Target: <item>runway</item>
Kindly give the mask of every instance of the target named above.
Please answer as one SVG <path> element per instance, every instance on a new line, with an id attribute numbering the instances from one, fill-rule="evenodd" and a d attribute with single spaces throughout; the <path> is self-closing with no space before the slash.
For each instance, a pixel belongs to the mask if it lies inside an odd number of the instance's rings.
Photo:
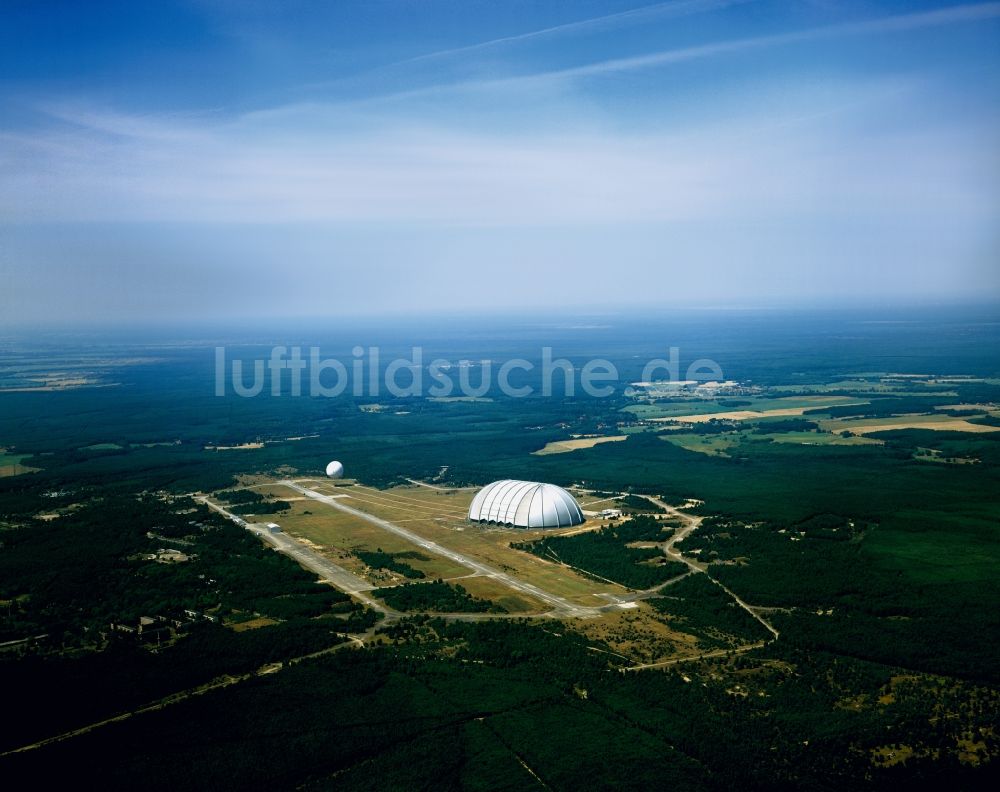
<path id="1" fill-rule="evenodd" d="M 346 505 L 332 496 L 328 496 L 303 486 L 291 480 L 283 480 L 277 483 L 286 486 L 303 495 L 333 508 L 369 522 L 383 529 L 396 534 L 427 551 L 447 558 L 473 571 L 479 575 L 496 579 L 512 589 L 533 597 L 551 606 L 553 610 L 551 615 L 557 617 L 595 617 L 602 613 L 602 608 L 576 605 L 563 598 L 546 591 L 532 584 L 522 581 L 488 565 L 427 539 L 392 522 Z"/>

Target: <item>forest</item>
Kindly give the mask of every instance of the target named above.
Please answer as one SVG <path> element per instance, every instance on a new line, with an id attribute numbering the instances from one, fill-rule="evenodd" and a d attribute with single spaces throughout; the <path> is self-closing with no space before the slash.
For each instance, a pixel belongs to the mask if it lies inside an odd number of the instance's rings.
<path id="1" fill-rule="evenodd" d="M 514 547 L 573 567 L 599 579 L 610 580 L 632 589 L 640 590 L 653 587 L 687 571 L 685 563 L 666 559 L 659 548 L 650 547 L 640 548 L 627 546 L 633 542 L 667 541 L 670 534 L 664 532 L 664 526 L 653 517 L 639 516 L 618 525 L 611 525 L 602 529 L 565 537 L 548 537 L 529 543 L 514 543 Z"/>
<path id="2" fill-rule="evenodd" d="M 213 397 L 210 350 L 191 345 L 128 348 L 129 364 L 114 368 L 104 387 L 0 394 L 0 444 L 37 472 L 0 478 L 0 663 L 11 692 L 0 752 L 210 684 L 218 686 L 160 709 L 22 754 L 0 756 L 0 773 L 42 784 L 71 772 L 78 787 L 184 789 L 367 788 L 372 765 L 396 788 L 494 788 L 504 778 L 509 788 L 630 788 L 729 789 L 915 787 L 993 788 L 1000 730 L 998 697 L 1000 434 L 911 428 L 868 433 L 866 442 L 819 443 L 819 425 L 838 418 L 945 413 L 954 405 L 1000 403 L 992 324 L 928 323 L 883 327 L 822 316 L 785 326 L 755 317 L 723 332 L 707 324 L 669 325 L 688 357 L 711 355 L 752 395 L 690 401 L 632 396 L 512 399 L 495 392 L 476 402 L 345 395 L 342 399 Z M 343 459 L 348 476 L 380 488 L 412 478 L 440 486 L 480 485 L 505 477 L 581 485 L 598 493 L 627 493 L 625 518 L 591 533 L 535 540 L 524 550 L 637 590 L 673 581 L 647 602 L 657 618 L 718 655 L 640 671 L 578 623 L 508 618 L 458 585 L 410 577 L 406 554 L 363 550 L 362 562 L 408 581 L 375 592 L 390 608 L 424 615 L 385 621 L 197 503 L 191 495 L 221 490 L 246 513 L 279 504 L 246 494 L 238 475 L 319 475 L 330 458 Z M 727 442 L 722 454 L 689 450 L 663 440 L 671 426 L 642 420 L 634 407 L 692 411 L 756 409 L 762 400 L 832 396 L 867 404 L 807 409 L 803 417 L 709 423 L 701 440 Z M 626 382 L 640 378 L 642 357 L 662 354 L 662 332 L 639 321 L 582 338 L 537 330 L 576 364 L 607 348 Z M 661 553 L 676 527 L 645 496 L 683 505 L 704 520 L 678 547 L 707 564 L 706 574 L 693 574 Z M 536 455 L 547 443 L 594 433 L 628 435 L 628 439 L 562 454 Z M 723 584 L 764 613 L 781 635 L 774 640 L 716 584 Z M 497 359 L 520 349 L 520 342 L 485 340 L 478 327 L 477 350 Z M 436 351 L 457 359 L 470 341 L 452 333 Z M 937 379 L 898 380 L 874 372 L 932 372 Z M 155 561 L 160 550 L 175 550 L 185 561 Z M 803 347 L 802 326 L 816 330 Z M 454 620 L 456 610 L 482 622 Z"/>

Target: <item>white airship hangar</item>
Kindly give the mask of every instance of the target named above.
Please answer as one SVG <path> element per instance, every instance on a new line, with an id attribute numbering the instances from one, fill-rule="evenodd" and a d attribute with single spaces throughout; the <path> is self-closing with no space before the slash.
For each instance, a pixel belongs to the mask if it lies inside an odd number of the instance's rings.
<path id="1" fill-rule="evenodd" d="M 477 493 L 470 506 L 468 519 L 475 523 L 530 529 L 559 528 L 582 524 L 585 519 L 580 506 L 569 492 L 562 488 L 548 483 L 514 480 L 507 479 L 494 482 L 486 486 Z"/>

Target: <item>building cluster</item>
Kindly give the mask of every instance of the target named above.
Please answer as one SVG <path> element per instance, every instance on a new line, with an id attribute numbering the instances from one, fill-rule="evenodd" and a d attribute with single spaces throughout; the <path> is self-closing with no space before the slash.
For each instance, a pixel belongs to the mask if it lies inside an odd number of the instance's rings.
<path id="1" fill-rule="evenodd" d="M 199 622 L 218 622 L 218 617 L 211 614 L 190 609 L 185 609 L 177 615 L 144 615 L 133 621 L 110 622 L 109 628 L 111 633 L 132 638 L 141 643 L 158 645 L 172 640 L 181 632 Z"/>

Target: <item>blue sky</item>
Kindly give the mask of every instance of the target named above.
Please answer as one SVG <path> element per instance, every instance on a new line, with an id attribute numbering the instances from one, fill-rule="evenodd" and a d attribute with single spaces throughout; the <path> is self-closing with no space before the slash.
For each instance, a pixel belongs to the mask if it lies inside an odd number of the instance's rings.
<path id="1" fill-rule="evenodd" d="M 12 323 L 51 319 L 90 321 L 439 312 L 566 307 L 770 306 L 1000 300 L 1000 3 L 677 0 L 663 3 L 475 0 L 317 3 L 210 0 L 152 3 L 6 1 L 0 10 L 0 317 Z"/>

